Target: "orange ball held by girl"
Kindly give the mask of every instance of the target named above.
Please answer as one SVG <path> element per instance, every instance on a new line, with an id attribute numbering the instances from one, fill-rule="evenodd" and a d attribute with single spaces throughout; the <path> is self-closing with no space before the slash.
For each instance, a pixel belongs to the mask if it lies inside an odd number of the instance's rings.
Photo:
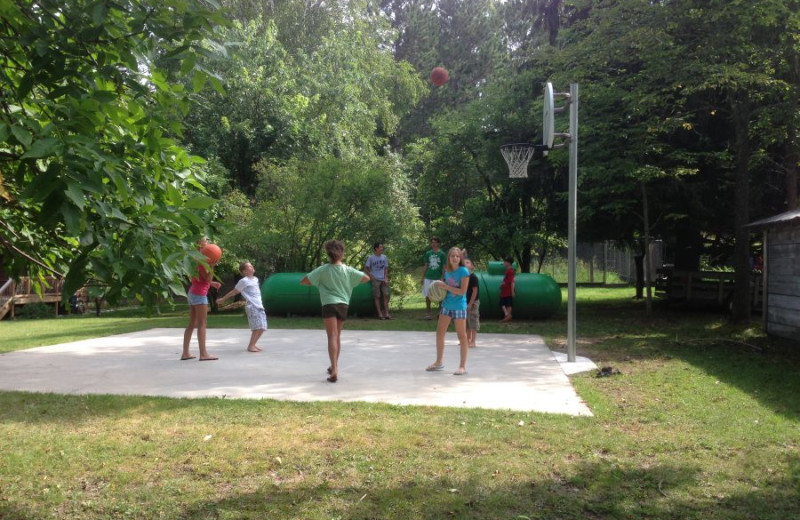
<path id="1" fill-rule="evenodd" d="M 216 264 L 221 259 L 222 253 L 222 249 L 218 246 L 212 243 L 208 243 L 199 251 L 206 257 L 208 264 Z"/>

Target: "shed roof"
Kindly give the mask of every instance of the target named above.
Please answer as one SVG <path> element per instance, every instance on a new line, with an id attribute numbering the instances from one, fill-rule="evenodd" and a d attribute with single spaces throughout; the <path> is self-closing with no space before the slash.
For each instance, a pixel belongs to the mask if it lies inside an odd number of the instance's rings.
<path id="1" fill-rule="evenodd" d="M 800 223 L 800 210 L 792 210 L 770 217 L 758 220 L 748 224 L 744 227 L 755 229 L 762 229 L 774 227 L 787 224 L 788 223 Z"/>

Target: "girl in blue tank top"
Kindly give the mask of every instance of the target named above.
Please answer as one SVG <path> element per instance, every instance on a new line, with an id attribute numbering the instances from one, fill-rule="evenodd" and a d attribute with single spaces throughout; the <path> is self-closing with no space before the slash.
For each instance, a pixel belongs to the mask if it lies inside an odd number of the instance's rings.
<path id="1" fill-rule="evenodd" d="M 442 283 L 446 286 L 447 296 L 443 301 L 437 325 L 436 340 L 436 361 L 425 369 L 429 371 L 438 371 L 444 369 L 443 359 L 445 336 L 451 321 L 453 321 L 460 345 L 460 364 L 454 375 L 466 375 L 466 363 L 468 348 L 466 325 L 467 309 L 466 293 L 469 280 L 469 272 L 463 264 L 463 256 L 460 248 L 454 247 L 448 251 L 446 266 Z"/>

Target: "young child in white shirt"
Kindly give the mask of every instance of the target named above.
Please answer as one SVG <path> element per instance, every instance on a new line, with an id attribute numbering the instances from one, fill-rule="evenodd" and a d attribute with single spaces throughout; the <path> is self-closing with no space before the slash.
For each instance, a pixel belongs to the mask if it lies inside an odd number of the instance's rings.
<path id="1" fill-rule="evenodd" d="M 243 276 L 237 283 L 235 287 L 224 296 L 217 300 L 218 304 L 238 294 L 242 294 L 246 302 L 245 309 L 251 331 L 251 336 L 250 341 L 247 347 L 247 351 L 252 352 L 259 352 L 263 350 L 256 345 L 256 343 L 267 328 L 267 319 L 263 304 L 258 278 L 254 276 L 255 272 L 253 265 L 249 262 L 245 262 L 240 265 L 240 272 Z"/>

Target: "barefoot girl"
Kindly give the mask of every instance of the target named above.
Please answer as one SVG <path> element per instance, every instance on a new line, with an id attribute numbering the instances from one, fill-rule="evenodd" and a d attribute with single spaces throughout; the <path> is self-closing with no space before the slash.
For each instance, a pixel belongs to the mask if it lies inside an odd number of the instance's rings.
<path id="1" fill-rule="evenodd" d="M 209 354 L 206 348 L 206 336 L 208 305 L 208 299 L 207 294 L 210 287 L 220 288 L 221 284 L 212 280 L 214 262 L 209 262 L 209 270 L 199 263 L 197 276 L 191 278 L 191 286 L 187 294 L 187 299 L 190 306 L 190 314 L 189 323 L 184 333 L 183 349 L 181 360 L 187 360 L 196 358 L 188 352 L 194 328 L 197 328 L 197 338 L 199 347 L 200 361 L 217 360 L 218 358 Z M 197 243 L 198 250 L 202 250 L 209 242 L 204 236 Z"/>
<path id="2" fill-rule="evenodd" d="M 467 309 L 466 294 L 469 282 L 469 271 L 464 267 L 461 250 L 456 247 L 451 247 L 448 253 L 443 280 L 447 290 L 447 295 L 441 305 L 441 309 L 438 319 L 436 335 L 436 361 L 425 369 L 429 371 L 436 371 L 444 369 L 443 359 L 445 338 L 451 320 L 453 321 L 460 346 L 460 365 L 453 375 L 463 375 L 467 373 L 466 364 L 468 349 L 468 344 L 466 327 Z"/>

